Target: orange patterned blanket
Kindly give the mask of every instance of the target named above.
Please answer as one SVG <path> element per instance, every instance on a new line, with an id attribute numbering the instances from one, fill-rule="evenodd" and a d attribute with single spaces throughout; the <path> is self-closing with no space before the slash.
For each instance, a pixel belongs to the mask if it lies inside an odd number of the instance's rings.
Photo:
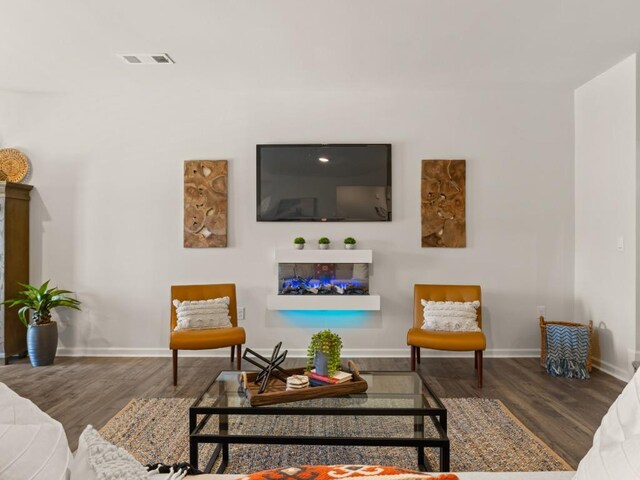
<path id="1" fill-rule="evenodd" d="M 459 480 L 456 475 L 449 473 L 432 473 L 420 472 L 393 467 L 385 466 L 357 465 L 324 465 L 320 466 L 308 466 L 290 467 L 256 472 L 238 480 L 334 480 L 355 479 L 386 480 Z"/>

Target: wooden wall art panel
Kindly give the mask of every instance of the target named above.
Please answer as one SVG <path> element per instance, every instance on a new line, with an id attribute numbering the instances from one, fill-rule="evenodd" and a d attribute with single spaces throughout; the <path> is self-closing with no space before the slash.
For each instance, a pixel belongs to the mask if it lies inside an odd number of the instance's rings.
<path id="1" fill-rule="evenodd" d="M 190 248 L 227 247 L 227 215 L 228 197 L 227 183 L 228 169 L 227 160 L 208 161 L 204 160 L 184 161 L 184 247 Z"/>
<path id="2" fill-rule="evenodd" d="M 436 247 L 461 248 L 466 247 L 466 206 L 466 160 L 422 160 L 421 189 L 422 239 L 422 247 Z"/>

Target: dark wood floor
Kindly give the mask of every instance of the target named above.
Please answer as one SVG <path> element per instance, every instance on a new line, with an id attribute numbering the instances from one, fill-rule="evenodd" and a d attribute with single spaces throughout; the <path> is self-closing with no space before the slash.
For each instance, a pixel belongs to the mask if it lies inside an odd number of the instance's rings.
<path id="1" fill-rule="evenodd" d="M 557 452 L 575 468 L 591 444 L 593 435 L 602 417 L 624 386 L 622 382 L 595 369 L 589 381 L 549 378 L 534 359 L 485 359 L 484 389 L 476 389 L 472 359 L 427 359 L 422 360 L 421 370 L 441 397 L 482 397 L 500 399 L 529 428 Z M 57 358 L 54 366 L 32 368 L 26 359 L 7 366 L 0 366 L 0 379 L 19 394 L 28 398 L 64 425 L 72 448 L 76 447 L 79 434 L 88 423 L 99 429 L 131 399 L 137 397 L 196 397 L 216 370 L 231 368 L 229 361 L 221 358 L 185 358 L 180 360 L 179 385 L 173 388 L 171 381 L 171 360 L 167 358 Z M 409 359 L 355 359 L 362 370 L 408 370 Z M 304 359 L 291 359 L 289 366 L 303 366 Z"/>

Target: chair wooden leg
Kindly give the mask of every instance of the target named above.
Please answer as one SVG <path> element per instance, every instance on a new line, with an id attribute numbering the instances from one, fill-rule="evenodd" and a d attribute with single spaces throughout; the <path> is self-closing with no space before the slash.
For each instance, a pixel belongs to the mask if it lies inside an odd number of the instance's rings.
<path id="1" fill-rule="evenodd" d="M 416 351 L 416 354 L 417 364 L 419 364 L 421 363 L 420 348 L 421 347 L 415 347 Z"/>
<path id="2" fill-rule="evenodd" d="M 478 366 L 477 370 L 478 388 L 482 388 L 483 384 L 483 352 L 481 349 L 480 351 L 476 351 L 477 356 L 477 360 Z"/>
<path id="3" fill-rule="evenodd" d="M 231 359 L 230 357 L 231 363 L 233 363 L 234 359 L 235 346 L 231 346 Z"/>
<path id="4" fill-rule="evenodd" d="M 178 364 L 178 351 L 179 350 L 176 349 L 172 350 L 173 358 L 173 385 L 176 386 L 177 384 Z"/>
<path id="5" fill-rule="evenodd" d="M 236 346 L 237 350 L 236 366 L 237 370 L 241 370 L 241 366 L 242 354 L 241 355 L 242 349 L 242 345 L 240 344 Z"/>
<path id="6" fill-rule="evenodd" d="M 474 367 L 476 371 L 478 368 L 478 351 L 474 351 Z"/>
<path id="7" fill-rule="evenodd" d="M 414 371 L 416 370 L 416 347 L 412 346 L 411 347 L 411 370 Z"/>

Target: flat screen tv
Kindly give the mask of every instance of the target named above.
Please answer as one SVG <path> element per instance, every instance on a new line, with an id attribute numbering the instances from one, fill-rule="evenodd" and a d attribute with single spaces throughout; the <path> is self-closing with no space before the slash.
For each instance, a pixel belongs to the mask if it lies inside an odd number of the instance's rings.
<path id="1" fill-rule="evenodd" d="M 257 221 L 391 221 L 391 144 L 306 144 L 302 145 L 257 145 Z"/>

